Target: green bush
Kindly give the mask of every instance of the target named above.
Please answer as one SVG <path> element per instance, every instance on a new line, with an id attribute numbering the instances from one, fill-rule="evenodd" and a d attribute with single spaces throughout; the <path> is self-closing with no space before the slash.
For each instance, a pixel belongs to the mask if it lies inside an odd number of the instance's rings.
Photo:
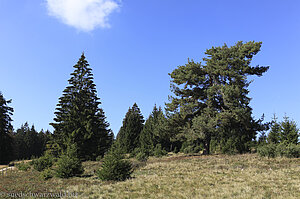
<path id="1" fill-rule="evenodd" d="M 142 150 L 140 148 L 136 148 L 129 154 L 129 158 L 133 158 L 137 156 L 137 154 Z"/>
<path id="2" fill-rule="evenodd" d="M 47 154 L 43 156 L 38 159 L 32 161 L 34 169 L 41 172 L 42 171 L 48 168 L 52 167 L 53 163 L 53 157 L 48 154 Z"/>
<path id="3" fill-rule="evenodd" d="M 43 170 L 40 175 L 42 179 L 46 180 L 52 178 L 54 174 L 53 170 L 49 169 L 51 168 L 47 168 Z"/>
<path id="4" fill-rule="evenodd" d="M 193 146 L 188 146 L 186 147 L 181 151 L 186 154 L 193 153 Z"/>
<path id="5" fill-rule="evenodd" d="M 286 145 L 285 143 L 281 143 L 279 144 L 269 144 L 261 146 L 257 149 L 259 155 L 264 157 L 273 158 L 278 156 L 282 157 L 295 158 L 299 158 L 300 156 L 300 145 L 292 144 L 290 144 Z"/>
<path id="6" fill-rule="evenodd" d="M 147 161 L 148 157 L 149 157 L 148 154 L 142 151 L 141 151 L 136 155 L 136 159 L 139 161 L 140 161 L 144 162 Z"/>
<path id="7" fill-rule="evenodd" d="M 79 159 L 78 158 L 69 156 L 69 155 L 64 154 L 58 159 L 57 164 L 56 173 L 57 177 L 63 178 L 67 178 L 79 175 L 83 173 L 84 171 L 83 167 Z"/>
<path id="8" fill-rule="evenodd" d="M 276 155 L 281 157 L 285 157 L 287 153 L 287 148 L 286 144 L 282 143 L 278 144 L 276 146 Z"/>
<path id="9" fill-rule="evenodd" d="M 277 153 L 276 155 L 276 145 L 274 144 L 266 144 L 268 145 L 263 145 L 258 148 L 258 150 L 257 150 L 259 155 L 265 157 L 272 158 L 276 157 Z"/>
<path id="10" fill-rule="evenodd" d="M 81 162 L 77 156 L 76 146 L 72 146 L 68 148 L 67 153 L 65 153 L 58 159 L 57 164 L 56 172 L 56 176 L 62 178 L 67 178 L 79 175 L 83 173 L 84 171 L 83 167 Z"/>
<path id="11" fill-rule="evenodd" d="M 286 152 L 285 156 L 289 158 L 299 158 L 300 156 L 300 145 L 293 144 L 289 144 L 286 148 Z"/>
<path id="12" fill-rule="evenodd" d="M 131 162 L 122 158 L 124 158 L 122 154 L 121 154 L 117 151 L 112 150 L 107 154 L 104 156 L 103 163 L 101 166 L 101 169 L 97 171 L 97 174 L 100 179 L 103 180 L 123 181 L 129 178 L 130 178 L 131 175 L 133 171 Z"/>
<path id="13" fill-rule="evenodd" d="M 16 166 L 19 170 L 24 171 L 26 171 L 32 167 L 27 163 L 22 162 L 16 165 Z"/>
<path id="14" fill-rule="evenodd" d="M 154 156 L 159 157 L 163 157 L 161 156 L 167 155 L 167 151 L 163 149 L 162 150 L 161 144 L 157 144 L 154 150 L 154 154 L 153 152 Z"/>

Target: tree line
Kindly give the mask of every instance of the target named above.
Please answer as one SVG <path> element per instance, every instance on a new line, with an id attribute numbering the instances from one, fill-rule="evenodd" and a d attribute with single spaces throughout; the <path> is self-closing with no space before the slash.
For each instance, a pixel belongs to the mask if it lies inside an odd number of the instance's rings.
<path id="1" fill-rule="evenodd" d="M 253 58 L 260 50 L 262 43 L 251 41 L 246 43 L 238 42 L 233 46 L 229 47 L 225 44 L 220 47 L 213 47 L 205 52 L 206 56 L 201 63 L 189 59 L 187 64 L 178 67 L 170 73 L 172 94 L 164 108 L 154 105 L 152 113 L 145 119 L 136 103 L 128 109 L 116 138 L 110 129 L 100 102 L 93 79 L 92 71 L 83 53 L 74 67 L 74 71 L 68 81 L 69 85 L 65 89 L 57 104 L 54 121 L 50 123 L 54 129 L 53 133 L 36 132 L 34 127 L 30 128 L 25 124 L 15 132 L 12 131 L 11 120 L 13 109 L 8 106 L 11 100 L 5 100 L 1 93 L 0 98 L 0 147 L 1 161 L 5 162 L 14 158 L 28 158 L 33 155 L 40 156 L 46 149 L 50 155 L 58 157 L 72 154 L 81 161 L 88 160 L 94 160 L 105 155 L 112 146 L 119 148 L 122 153 L 151 155 L 162 154 L 169 151 L 178 152 L 200 152 L 204 154 L 217 153 L 241 153 L 250 152 L 252 148 L 265 141 L 265 143 L 272 142 L 283 143 L 283 140 L 294 140 L 293 143 L 298 144 L 299 133 L 297 127 L 293 132 L 283 133 L 289 120 L 285 119 L 280 125 L 275 121 L 263 123 L 263 118 L 255 119 L 252 114 L 252 110 L 250 106 L 249 87 L 252 81 L 248 80 L 251 75 L 260 77 L 269 70 L 269 66 L 252 66 L 251 62 Z M 271 128 L 268 139 L 261 136 L 258 142 L 256 138 L 258 134 L 264 135 Z M 9 157 L 10 151 L 15 151 L 15 157 Z"/>
<path id="2" fill-rule="evenodd" d="M 36 131 L 33 124 L 30 128 L 27 122 L 25 124 L 21 125 L 22 126 L 15 131 L 11 128 L 9 132 L 1 135 L 0 148 L 1 146 L 0 157 L 0 164 L 6 164 L 13 160 L 19 160 L 30 159 L 39 157 L 43 155 L 47 144 L 50 139 L 51 135 L 50 131 L 44 131 L 43 129 L 39 132 Z"/>

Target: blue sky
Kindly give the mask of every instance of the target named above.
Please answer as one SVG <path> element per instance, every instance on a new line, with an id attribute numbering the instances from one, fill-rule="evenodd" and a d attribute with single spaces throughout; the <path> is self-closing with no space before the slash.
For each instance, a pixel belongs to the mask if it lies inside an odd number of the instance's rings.
<path id="1" fill-rule="evenodd" d="M 263 41 L 261 52 L 253 60 L 253 65 L 269 65 L 271 69 L 263 76 L 255 79 L 250 88 L 254 118 L 259 118 L 264 112 L 266 121 L 270 121 L 274 112 L 281 118 L 285 113 L 298 123 L 300 122 L 299 104 L 300 100 L 299 85 L 300 61 L 299 56 L 300 36 L 300 0 L 262 0 L 258 1 L 222 0 L 187 0 L 183 1 L 165 0 L 24 0 L 0 0 L 0 90 L 6 99 L 13 99 L 11 105 L 14 109 L 13 122 L 15 130 L 27 121 L 38 129 L 53 129 L 48 124 L 53 121 L 56 104 L 65 87 L 75 64 L 83 51 L 92 67 L 99 97 L 111 128 L 116 134 L 129 107 L 136 101 L 146 119 L 155 103 L 163 107 L 170 94 L 170 79 L 168 74 L 178 66 L 187 63 L 187 57 L 200 62 L 206 49 L 224 44 L 233 45 L 238 41 Z"/>

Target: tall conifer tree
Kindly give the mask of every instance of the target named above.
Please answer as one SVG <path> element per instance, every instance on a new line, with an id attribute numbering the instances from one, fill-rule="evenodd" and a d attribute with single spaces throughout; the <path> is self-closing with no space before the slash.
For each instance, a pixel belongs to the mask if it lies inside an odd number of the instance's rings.
<path id="1" fill-rule="evenodd" d="M 169 113 L 171 120 L 176 120 L 173 124 L 179 124 L 175 136 L 194 140 L 199 139 L 203 140 L 206 153 L 209 153 L 211 139 L 216 140 L 223 152 L 230 151 L 234 151 L 243 152 L 249 150 L 249 142 L 255 138 L 256 132 L 265 128 L 261 124 L 261 120 L 254 120 L 252 117 L 252 109 L 249 105 L 251 99 L 247 96 L 249 92 L 248 87 L 251 82 L 247 81 L 247 76 L 254 75 L 260 76 L 267 71 L 269 67 L 259 66 L 251 67 L 251 63 L 253 56 L 260 52 L 261 42 L 238 42 L 235 46 L 229 47 L 226 44 L 221 47 L 213 47 L 204 53 L 208 56 L 203 59 L 204 64 L 195 62 L 189 60 L 185 66 L 180 66 L 171 73 L 171 84 L 175 97 L 170 97 L 172 102 L 167 104 L 167 110 Z"/>
<path id="2" fill-rule="evenodd" d="M 121 148 L 123 153 L 128 153 L 132 152 L 135 148 L 139 147 L 140 143 L 140 134 L 143 128 L 143 126 L 144 120 L 139 108 L 135 102 L 133 106 L 133 107 L 128 110 L 123 121 L 123 124 L 117 136 L 117 141 Z"/>
<path id="3" fill-rule="evenodd" d="M 160 106 L 158 109 L 155 104 L 152 112 L 149 116 L 145 123 L 145 124 L 140 136 L 140 142 L 141 148 L 143 148 L 149 150 L 154 150 L 154 149 L 157 144 L 161 144 L 162 148 L 167 148 L 169 143 L 169 139 L 167 136 L 165 128 L 166 122 L 166 118 Z"/>
<path id="4" fill-rule="evenodd" d="M 11 124 L 12 121 L 11 116 L 13 112 L 13 108 L 9 107 L 8 104 L 11 103 L 11 100 L 5 100 L 5 99 L 0 91 L 0 164 L 4 164 L 9 162 L 12 158 L 13 154 L 12 149 L 12 142 L 13 142 L 12 138 L 10 134 L 13 128 Z"/>
<path id="5" fill-rule="evenodd" d="M 98 106 L 101 104 L 97 95 L 96 86 L 93 81 L 93 77 L 92 70 L 87 62 L 83 53 L 77 64 L 73 66 L 75 71 L 71 74 L 71 78 L 68 80 L 70 85 L 66 87 L 63 92 L 63 96 L 59 98 L 55 114 L 54 123 L 50 123 L 54 128 L 54 143 L 58 145 L 61 151 L 65 151 L 69 147 L 74 144 L 76 144 L 79 158 L 84 159 L 95 159 L 97 156 L 102 155 L 107 151 L 111 142 L 109 126 L 106 119 L 103 109 Z"/>

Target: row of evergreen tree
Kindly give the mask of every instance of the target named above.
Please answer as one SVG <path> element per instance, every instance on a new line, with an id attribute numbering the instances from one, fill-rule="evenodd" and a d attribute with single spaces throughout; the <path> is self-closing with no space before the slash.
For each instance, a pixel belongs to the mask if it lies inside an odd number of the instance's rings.
<path id="1" fill-rule="evenodd" d="M 172 96 L 169 96 L 170 102 L 166 103 L 165 114 L 161 107 L 155 107 L 145 122 L 137 104 L 133 105 L 126 114 L 115 142 L 122 149 L 123 153 L 131 153 L 138 150 L 150 152 L 158 147 L 168 151 L 177 151 L 181 149 L 202 150 L 206 155 L 212 152 L 231 153 L 241 153 L 248 152 L 256 141 L 257 132 L 265 132 L 270 128 L 270 123 L 263 123 L 263 117 L 257 120 L 253 117 L 248 88 L 252 81 L 247 80 L 249 76 L 261 76 L 268 70 L 270 66 L 251 66 L 252 59 L 260 50 L 262 42 L 239 42 L 229 48 L 225 43 L 223 47 L 213 47 L 205 52 L 206 56 L 201 63 L 189 59 L 187 64 L 178 67 L 170 74 Z M 55 114 L 54 122 L 50 123 L 54 128 L 47 145 L 47 150 L 55 156 L 67 155 L 69 148 L 81 160 L 94 160 L 99 156 L 103 156 L 109 149 L 114 141 L 114 135 L 110 129 L 100 102 L 93 79 L 92 71 L 83 53 L 74 68 L 69 82 L 58 102 Z M 11 120 L 13 109 L 7 105 L 11 102 L 5 100 L 1 94 L 0 103 L 0 148 L 1 157 L 8 157 L 9 145 L 4 144 L 11 142 L 12 137 L 7 134 L 12 131 Z M 16 157 L 27 157 L 31 155 L 41 155 L 36 150 L 30 153 L 25 153 Z M 22 131 L 33 131 L 24 125 Z M 297 140 L 299 135 L 297 130 Z"/>
<path id="2" fill-rule="evenodd" d="M 50 140 L 51 134 L 48 130 L 45 132 L 42 130 L 39 132 L 36 131 L 33 124 L 30 128 L 27 122 L 15 131 L 10 128 L 9 132 L 1 134 L 0 147 L 0 164 L 5 164 L 12 160 L 19 160 L 30 159 L 34 157 L 39 157 L 43 155 L 47 145 L 48 141 Z"/>
<path id="3" fill-rule="evenodd" d="M 274 113 L 274 116 L 271 122 L 271 127 L 269 132 L 267 135 L 264 131 L 260 136 L 258 142 L 260 145 L 269 144 L 275 144 L 284 143 L 288 145 L 289 144 L 297 144 L 299 141 L 299 130 L 295 121 L 289 119 L 289 117 L 285 115 L 283 118 L 283 121 L 279 122 L 278 123 L 278 119 Z"/>

